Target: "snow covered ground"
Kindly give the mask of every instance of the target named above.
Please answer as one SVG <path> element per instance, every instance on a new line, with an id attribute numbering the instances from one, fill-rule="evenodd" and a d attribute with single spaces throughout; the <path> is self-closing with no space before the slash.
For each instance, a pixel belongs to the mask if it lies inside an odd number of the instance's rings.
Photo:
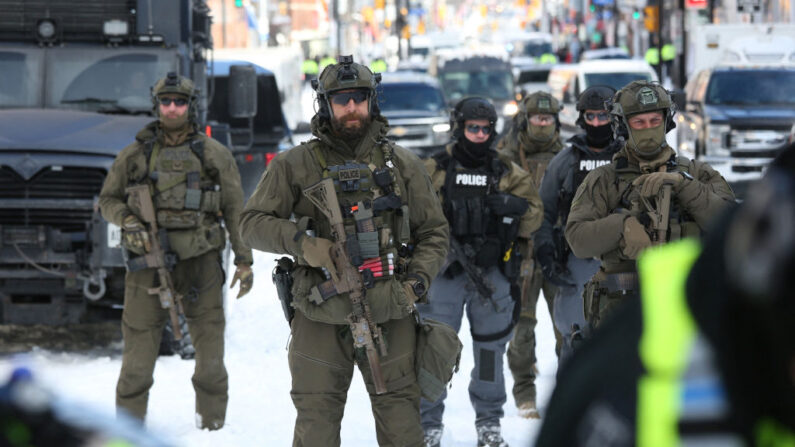
<path id="1" fill-rule="evenodd" d="M 251 293 L 236 302 L 230 292 L 227 308 L 226 366 L 229 373 L 230 395 L 225 428 L 217 432 L 199 431 L 194 424 L 194 393 L 190 380 L 194 363 L 176 357 L 159 357 L 155 370 L 154 385 L 150 393 L 147 428 L 178 446 L 291 446 L 295 412 L 289 393 L 291 380 L 287 364 L 287 347 L 289 333 L 270 276 L 276 257 L 255 251 L 255 284 Z M 97 356 L 55 353 L 35 350 L 26 354 L 0 359 L 0 383 L 4 383 L 15 366 L 27 366 L 44 386 L 69 399 L 91 406 L 99 412 L 111 415 L 115 412 L 115 387 L 121 363 L 121 355 Z M 454 377 L 447 401 L 444 422 L 446 427 L 442 445 L 446 447 L 471 447 L 476 445 L 474 415 L 467 392 L 469 374 L 473 366 L 469 329 L 465 320 L 461 330 L 464 347 L 460 371 Z M 368 396 L 357 371 L 350 390 L 341 432 L 342 446 L 369 447 L 378 445 Z M 554 353 L 554 337 L 546 304 L 538 303 L 539 322 L 535 333 L 539 338 L 537 352 L 540 375 L 537 384 L 542 414 L 553 387 L 557 360 Z M 504 365 L 509 396 L 502 422 L 504 436 L 512 447 L 531 445 L 540 426 L 539 422 L 518 417 L 510 390 L 513 383 L 506 361 Z"/>

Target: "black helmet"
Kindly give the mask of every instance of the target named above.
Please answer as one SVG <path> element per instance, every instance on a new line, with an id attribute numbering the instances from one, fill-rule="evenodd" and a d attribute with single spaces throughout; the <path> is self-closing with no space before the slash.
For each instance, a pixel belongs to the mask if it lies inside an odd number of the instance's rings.
<path id="1" fill-rule="evenodd" d="M 576 104 L 576 109 L 579 113 L 579 114 L 576 124 L 582 127 L 584 123 L 584 117 L 583 115 L 585 110 L 608 110 L 607 101 L 608 103 L 616 92 L 615 88 L 605 85 L 596 85 L 588 88 L 581 93 Z"/>
<path id="2" fill-rule="evenodd" d="M 488 121 L 493 130 L 489 136 L 492 140 L 496 133 L 496 124 L 498 117 L 495 109 L 491 102 L 484 98 L 480 97 L 469 97 L 463 99 L 456 105 L 451 113 L 450 122 L 453 138 L 457 140 L 463 137 L 464 122 L 467 120 L 474 120 L 483 119 Z"/>

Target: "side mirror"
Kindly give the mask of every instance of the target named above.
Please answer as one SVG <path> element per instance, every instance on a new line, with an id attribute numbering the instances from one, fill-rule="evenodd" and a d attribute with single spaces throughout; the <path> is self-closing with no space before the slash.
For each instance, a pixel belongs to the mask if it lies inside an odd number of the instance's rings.
<path id="1" fill-rule="evenodd" d="M 232 65 L 230 69 L 228 86 L 229 90 L 228 94 L 229 98 L 229 115 L 233 118 L 253 118 L 257 113 L 257 85 L 256 72 L 253 66 L 249 65 Z"/>
<path id="2" fill-rule="evenodd" d="M 687 100 L 685 91 L 681 89 L 674 89 L 672 93 L 672 99 L 676 105 L 678 110 L 685 110 Z"/>

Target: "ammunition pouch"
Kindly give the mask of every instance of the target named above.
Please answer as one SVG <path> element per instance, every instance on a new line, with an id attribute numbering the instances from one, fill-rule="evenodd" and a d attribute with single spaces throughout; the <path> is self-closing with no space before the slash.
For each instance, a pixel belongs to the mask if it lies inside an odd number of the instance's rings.
<path id="1" fill-rule="evenodd" d="M 586 319 L 592 327 L 597 327 L 614 309 L 620 302 L 629 297 L 638 296 L 639 290 L 638 273 L 632 272 L 607 274 L 600 270 L 585 286 L 583 297 L 584 314 Z"/>
<path id="2" fill-rule="evenodd" d="M 434 402 L 438 400 L 451 380 L 454 373 L 458 371 L 461 354 L 463 346 L 455 330 L 448 325 L 434 320 L 425 318 L 418 322 L 416 342 L 415 369 L 417 380 L 422 396 L 429 401 Z"/>
<path id="3" fill-rule="evenodd" d="M 168 233 L 169 245 L 180 260 L 189 259 L 200 255 L 212 250 L 220 250 L 226 244 L 224 228 L 217 222 L 208 223 L 202 222 L 195 228 L 180 230 L 171 229 Z"/>
<path id="4" fill-rule="evenodd" d="M 293 261 L 287 257 L 283 257 L 278 260 L 272 272 L 272 281 L 276 287 L 278 299 L 280 300 L 283 312 L 288 324 L 292 322 L 295 312 L 293 305 L 293 297 L 292 292 L 293 278 L 292 274 L 294 267 Z"/>

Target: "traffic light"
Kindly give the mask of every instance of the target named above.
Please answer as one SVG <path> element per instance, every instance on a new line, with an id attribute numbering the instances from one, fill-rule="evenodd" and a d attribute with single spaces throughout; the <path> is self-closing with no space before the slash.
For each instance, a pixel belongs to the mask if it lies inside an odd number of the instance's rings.
<path id="1" fill-rule="evenodd" d="M 644 9 L 645 16 L 644 23 L 645 28 L 650 32 L 657 32 L 659 29 L 659 6 L 645 6 Z"/>
<path id="2" fill-rule="evenodd" d="M 381 10 L 385 9 L 385 0 L 375 0 L 375 9 L 377 9 Z"/>
<path id="3" fill-rule="evenodd" d="M 636 20 L 640 19 L 640 12 L 636 10 L 633 13 L 633 19 Z"/>
<path id="4" fill-rule="evenodd" d="M 235 7 L 239 8 L 243 7 L 243 0 L 235 0 L 234 3 Z"/>

